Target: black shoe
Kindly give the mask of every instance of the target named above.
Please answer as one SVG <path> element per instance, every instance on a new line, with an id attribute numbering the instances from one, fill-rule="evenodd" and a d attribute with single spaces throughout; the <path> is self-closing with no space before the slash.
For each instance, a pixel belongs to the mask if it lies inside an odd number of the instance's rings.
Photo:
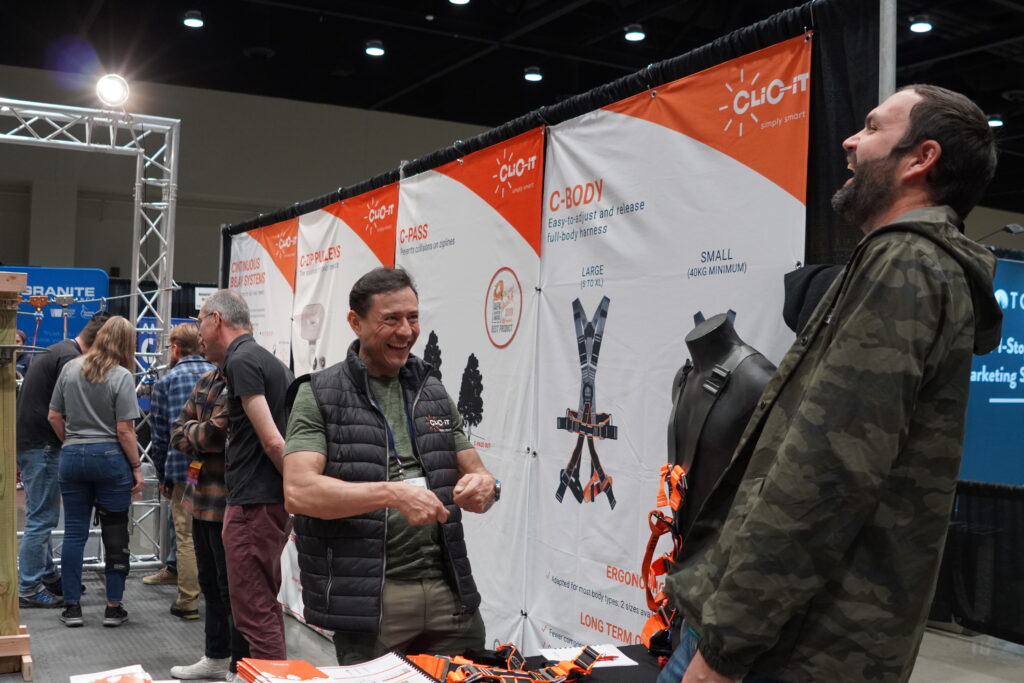
<path id="1" fill-rule="evenodd" d="M 128 620 L 128 614 L 121 604 L 116 606 L 106 606 L 103 623 L 103 627 L 118 627 L 126 621 Z"/>
<path id="2" fill-rule="evenodd" d="M 171 614 L 184 620 L 198 620 L 200 616 L 198 609 L 192 609 L 190 610 L 178 607 L 177 605 L 173 605 L 169 608 Z"/>
<path id="3" fill-rule="evenodd" d="M 67 604 L 62 612 L 59 619 L 68 627 L 80 627 L 84 625 L 80 604 Z"/>

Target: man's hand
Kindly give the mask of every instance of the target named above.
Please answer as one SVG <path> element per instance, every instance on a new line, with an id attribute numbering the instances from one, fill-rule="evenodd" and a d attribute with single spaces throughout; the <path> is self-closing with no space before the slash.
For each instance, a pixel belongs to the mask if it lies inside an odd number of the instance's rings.
<path id="1" fill-rule="evenodd" d="M 163 496 L 169 500 L 172 499 L 172 486 L 166 483 L 160 483 L 160 490 Z"/>
<path id="2" fill-rule="evenodd" d="M 454 486 L 454 502 L 461 508 L 469 512 L 480 513 L 486 512 L 493 504 L 495 491 L 495 478 L 488 473 L 469 473 L 463 475 Z"/>
<path id="3" fill-rule="evenodd" d="M 448 511 L 433 492 L 424 488 L 402 482 L 394 482 L 395 507 L 406 517 L 410 524 L 417 525 L 446 521 L 449 515 Z"/>
<path id="4" fill-rule="evenodd" d="M 724 676 L 710 668 L 699 651 L 697 651 L 694 656 L 682 679 L 682 683 L 740 683 L 741 679 L 735 679 Z"/>

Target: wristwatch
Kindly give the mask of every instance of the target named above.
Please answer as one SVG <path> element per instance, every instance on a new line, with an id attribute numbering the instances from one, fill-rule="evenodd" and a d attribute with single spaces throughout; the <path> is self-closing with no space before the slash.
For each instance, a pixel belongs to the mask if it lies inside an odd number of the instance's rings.
<path id="1" fill-rule="evenodd" d="M 502 486 L 501 481 L 496 479 L 494 483 L 494 495 L 491 503 L 495 503 L 499 501 L 501 496 Z"/>

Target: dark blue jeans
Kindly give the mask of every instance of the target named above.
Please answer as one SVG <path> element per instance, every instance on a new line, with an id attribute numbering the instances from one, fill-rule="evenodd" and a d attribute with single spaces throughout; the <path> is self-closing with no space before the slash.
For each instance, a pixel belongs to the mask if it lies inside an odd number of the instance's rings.
<path id="1" fill-rule="evenodd" d="M 698 640 L 697 636 L 692 633 L 684 621 L 681 627 L 680 636 L 680 642 L 673 652 L 668 662 L 657 679 L 657 683 L 680 683 L 697 650 Z M 759 673 L 749 673 L 743 679 L 743 683 L 783 683 L 777 679 Z"/>
<path id="2" fill-rule="evenodd" d="M 25 527 L 18 558 L 19 574 L 19 594 L 26 597 L 34 595 L 42 589 L 44 582 L 53 583 L 60 579 L 60 571 L 54 566 L 52 554 L 51 532 L 58 525 L 60 513 L 60 490 L 58 482 L 59 448 L 47 447 L 28 449 L 17 452 L 17 462 L 25 488 Z"/>
<path id="3" fill-rule="evenodd" d="M 231 657 L 231 670 L 234 671 L 239 660 L 250 656 L 249 646 L 244 636 L 235 628 L 232 615 L 227 573 L 227 565 L 222 537 L 223 523 L 193 518 L 192 525 L 199 584 L 206 603 L 205 622 L 205 656 L 217 659 Z"/>
<path id="4" fill-rule="evenodd" d="M 126 512 L 130 506 L 133 481 L 131 468 L 123 451 L 117 442 L 91 444 L 65 445 L 61 452 L 59 471 L 59 480 L 65 515 L 65 535 L 62 554 L 62 569 L 64 601 L 73 605 L 80 602 L 83 555 L 90 527 L 93 507 L 100 507 L 109 512 Z M 106 599 L 111 602 L 120 602 L 123 596 L 126 575 L 119 572 L 106 572 Z M 127 537 L 127 518 L 124 531 Z"/>

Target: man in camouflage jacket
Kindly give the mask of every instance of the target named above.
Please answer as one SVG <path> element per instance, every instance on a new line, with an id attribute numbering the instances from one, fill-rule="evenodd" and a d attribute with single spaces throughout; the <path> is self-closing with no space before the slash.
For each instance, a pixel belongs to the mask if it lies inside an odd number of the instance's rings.
<path id="1" fill-rule="evenodd" d="M 936 582 L 959 466 L 972 353 L 987 353 L 999 343 L 1002 314 L 992 292 L 995 257 L 960 233 L 961 220 L 979 199 L 994 172 L 996 151 L 983 113 L 966 98 L 934 86 L 908 86 L 869 113 L 864 129 L 844 142 L 854 175 L 833 198 L 833 206 L 866 234 L 781 363 L 744 432 L 730 466 L 698 514 L 665 587 L 697 643 L 683 681 L 777 680 L 792 681 L 906 681 L 913 667 Z M 680 680 L 667 669 L 660 680 Z"/>

